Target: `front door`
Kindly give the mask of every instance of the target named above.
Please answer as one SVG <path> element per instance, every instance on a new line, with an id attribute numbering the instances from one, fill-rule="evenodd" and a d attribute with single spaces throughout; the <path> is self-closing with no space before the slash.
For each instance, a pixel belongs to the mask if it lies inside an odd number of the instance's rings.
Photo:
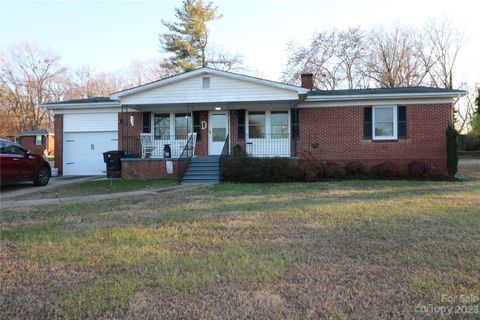
<path id="1" fill-rule="evenodd" d="M 226 111 L 217 111 L 209 113 L 209 124 L 208 137 L 209 141 L 208 154 L 211 155 L 220 155 L 222 151 L 227 135 L 228 129 L 228 115 Z"/>

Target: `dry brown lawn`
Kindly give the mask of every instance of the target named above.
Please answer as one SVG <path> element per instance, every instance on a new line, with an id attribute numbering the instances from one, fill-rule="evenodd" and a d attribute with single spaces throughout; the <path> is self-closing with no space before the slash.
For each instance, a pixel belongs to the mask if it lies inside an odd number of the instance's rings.
<path id="1" fill-rule="evenodd" d="M 352 181 L 281 184 L 224 184 L 200 189 L 193 193 L 162 194 L 134 199 L 2 211 L 0 270 L 1 284 L 0 317 L 4 319 L 324 319 L 384 319 L 479 318 L 480 274 L 480 165 L 461 162 L 459 174 L 477 179 L 460 182 L 394 181 Z"/>

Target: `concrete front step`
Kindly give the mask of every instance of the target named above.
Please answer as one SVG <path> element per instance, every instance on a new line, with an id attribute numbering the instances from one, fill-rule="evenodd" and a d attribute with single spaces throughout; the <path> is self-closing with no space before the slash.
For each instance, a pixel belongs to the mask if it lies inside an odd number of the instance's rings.
<path id="1" fill-rule="evenodd" d="M 204 173 L 187 174 L 183 176 L 183 179 L 219 179 L 221 175 L 217 174 L 213 174 L 206 172 Z"/>
<path id="2" fill-rule="evenodd" d="M 211 162 L 213 163 L 197 162 L 189 163 L 189 167 L 217 167 L 219 166 L 218 162 L 216 163 Z"/>
<path id="3" fill-rule="evenodd" d="M 219 165 L 219 156 L 213 157 L 200 157 L 192 158 L 182 180 L 182 183 L 188 183 L 207 184 L 218 183 L 220 182 Z"/>
<path id="4" fill-rule="evenodd" d="M 215 184 L 219 183 L 219 180 L 182 180 L 182 184 Z"/>
<path id="5" fill-rule="evenodd" d="M 191 163 L 199 162 L 210 163 L 218 163 L 219 159 L 219 157 L 196 157 L 191 159 Z"/>
<path id="6" fill-rule="evenodd" d="M 213 167 L 213 166 L 204 167 L 200 166 L 190 166 L 187 170 L 187 172 L 193 172 L 210 171 L 214 171 L 219 172 L 219 170 L 218 166 Z"/>
<path id="7" fill-rule="evenodd" d="M 189 177 L 199 177 L 210 176 L 219 178 L 218 177 L 220 176 L 218 172 L 198 172 L 192 173 L 187 172 L 184 176 L 184 178 Z"/>

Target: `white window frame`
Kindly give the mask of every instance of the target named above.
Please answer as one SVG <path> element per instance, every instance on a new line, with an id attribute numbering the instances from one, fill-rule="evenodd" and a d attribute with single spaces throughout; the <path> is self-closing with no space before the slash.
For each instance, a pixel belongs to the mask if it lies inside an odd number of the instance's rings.
<path id="1" fill-rule="evenodd" d="M 247 110 L 246 114 L 245 115 L 245 122 L 247 130 L 247 138 L 252 139 L 271 139 L 271 118 L 272 112 L 283 112 L 287 113 L 288 121 L 288 131 L 287 138 L 284 139 L 286 139 L 290 138 L 291 134 L 291 125 L 290 121 L 291 117 L 290 114 L 290 110 L 274 109 L 270 110 Z M 265 125 L 265 133 L 266 137 L 264 138 L 250 138 L 249 127 L 250 127 L 249 122 L 249 113 L 252 112 L 265 112 L 265 118 L 266 116 Z"/>
<path id="2" fill-rule="evenodd" d="M 398 120 L 397 105 L 383 105 L 379 106 L 373 106 L 372 109 L 372 139 L 375 140 L 398 140 Z M 376 109 L 383 109 L 385 108 L 392 108 L 393 112 L 393 135 L 389 136 L 377 136 L 375 132 L 376 123 L 376 119 L 375 115 Z"/>
<path id="3" fill-rule="evenodd" d="M 168 134 L 169 140 L 172 135 L 172 113 L 170 112 L 151 112 L 151 134 L 155 140 L 155 114 L 161 114 L 168 115 L 169 121 L 169 136 Z M 173 125 L 173 133 L 175 129 L 175 128 Z M 173 113 L 173 120 L 175 120 L 174 117 L 175 117 Z M 159 139 L 162 140 L 168 140 L 166 139 Z"/>
<path id="4" fill-rule="evenodd" d="M 185 113 L 192 117 L 192 119 L 189 124 L 189 129 L 190 133 L 193 133 L 193 114 L 191 114 L 187 112 L 170 112 L 152 111 L 151 114 L 151 130 L 150 134 L 154 137 L 154 130 L 155 132 L 154 125 L 155 127 L 154 120 L 154 115 L 157 114 L 169 114 L 170 120 L 170 132 L 169 136 L 170 136 L 172 140 L 177 140 L 175 134 L 175 120 L 176 114 L 185 114 Z"/>
<path id="5" fill-rule="evenodd" d="M 43 135 L 36 135 L 35 138 L 35 145 L 42 145 L 42 139 L 43 141 L 42 136 Z M 37 142 L 41 141 L 40 142 L 40 143 Z"/>

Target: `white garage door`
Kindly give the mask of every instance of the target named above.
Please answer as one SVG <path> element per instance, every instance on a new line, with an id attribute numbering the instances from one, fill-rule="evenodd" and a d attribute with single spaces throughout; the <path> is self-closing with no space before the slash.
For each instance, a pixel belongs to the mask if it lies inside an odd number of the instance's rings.
<path id="1" fill-rule="evenodd" d="M 118 146 L 118 134 L 115 130 L 111 132 L 68 132 L 64 133 L 64 147 L 63 170 L 63 175 L 101 175 L 105 174 L 105 164 L 103 160 L 103 152 L 113 150 L 117 150 Z"/>
<path id="2" fill-rule="evenodd" d="M 63 175 L 100 175 L 105 174 L 105 164 L 103 160 L 103 152 L 118 149 L 118 118 L 117 113 L 91 113 L 87 114 L 68 114 L 64 115 L 64 132 L 63 155 Z"/>

